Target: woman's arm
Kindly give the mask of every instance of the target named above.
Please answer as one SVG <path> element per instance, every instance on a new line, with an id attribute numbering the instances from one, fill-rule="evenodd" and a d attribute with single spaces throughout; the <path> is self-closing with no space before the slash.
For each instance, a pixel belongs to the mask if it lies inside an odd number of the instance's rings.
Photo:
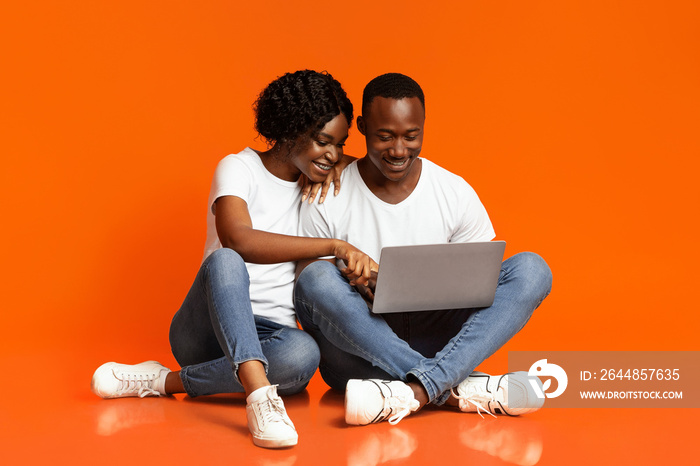
<path id="1" fill-rule="evenodd" d="M 246 201 L 234 196 L 222 196 L 215 201 L 215 218 L 217 233 L 222 246 L 236 251 L 246 262 L 266 264 L 294 261 L 329 256 L 334 256 L 345 261 L 348 267 L 342 272 L 353 282 L 364 284 L 370 279 L 372 271 L 378 269 L 377 264 L 368 256 L 358 249 L 344 241 L 335 239 L 298 237 L 267 232 L 253 228 Z"/>

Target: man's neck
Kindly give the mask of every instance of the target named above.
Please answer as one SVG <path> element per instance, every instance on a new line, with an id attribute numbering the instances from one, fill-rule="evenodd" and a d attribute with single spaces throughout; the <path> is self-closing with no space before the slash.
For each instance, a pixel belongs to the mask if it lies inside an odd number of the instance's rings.
<path id="1" fill-rule="evenodd" d="M 357 162 L 359 174 L 371 192 L 381 200 L 390 204 L 397 204 L 409 197 L 417 185 L 421 175 L 422 169 L 422 160 L 418 158 L 412 164 L 406 177 L 397 181 L 387 179 L 373 164 L 369 157 L 366 156 Z"/>

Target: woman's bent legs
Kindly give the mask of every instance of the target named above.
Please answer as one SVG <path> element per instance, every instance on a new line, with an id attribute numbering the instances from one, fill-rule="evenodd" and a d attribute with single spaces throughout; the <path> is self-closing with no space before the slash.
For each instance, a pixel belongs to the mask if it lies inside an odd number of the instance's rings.
<path id="1" fill-rule="evenodd" d="M 218 249 L 204 261 L 182 306 L 173 319 L 170 330 L 170 342 L 174 356 L 182 368 L 180 375 L 186 392 L 191 396 L 221 393 L 244 392 L 243 387 L 238 377 L 239 365 L 248 361 L 260 361 L 269 375 L 270 384 L 279 384 L 280 394 L 296 393 L 304 389 L 317 367 L 320 358 L 318 348 L 312 338 L 300 330 L 287 327 L 253 315 L 249 295 L 249 280 L 243 259 L 232 249 Z"/>
<path id="2" fill-rule="evenodd" d="M 302 330 L 284 327 L 256 316 L 262 351 L 268 363 L 269 370 L 268 377 L 271 384 L 278 385 L 278 394 L 289 395 L 303 391 L 318 367 L 320 356 L 318 347 L 312 338 Z M 179 373 L 186 391 L 191 396 L 196 396 L 223 393 L 237 393 L 244 392 L 243 386 L 235 375 L 226 356 L 213 360 L 183 367 Z"/>

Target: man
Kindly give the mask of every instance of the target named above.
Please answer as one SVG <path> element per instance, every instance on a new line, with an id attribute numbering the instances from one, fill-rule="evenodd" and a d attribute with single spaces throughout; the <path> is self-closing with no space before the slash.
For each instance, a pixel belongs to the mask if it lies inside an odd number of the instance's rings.
<path id="1" fill-rule="evenodd" d="M 520 253 L 503 262 L 493 306 L 485 308 L 373 315 L 363 297 L 372 300 L 372 288 L 354 288 L 342 275 L 334 263 L 322 260 L 298 264 L 299 274 L 295 289 L 295 307 L 302 326 L 319 344 L 322 356 L 320 368 L 324 380 L 333 388 L 346 391 L 346 421 L 350 424 L 363 425 L 387 419 L 393 424 L 427 404 L 459 406 L 460 410 L 518 415 L 538 409 L 543 403 L 532 394 L 524 372 L 494 377 L 472 371 L 519 331 L 551 289 L 551 272 L 545 262 L 533 253 Z M 391 73 L 374 78 L 363 91 L 362 116 L 357 117 L 357 128 L 366 137 L 367 156 L 348 166 L 342 174 L 342 189 L 338 195 L 327 198 L 324 204 L 303 205 L 300 223 L 301 235 L 345 239 L 378 261 L 382 247 L 390 246 L 455 242 L 490 241 L 495 234 L 485 209 L 473 189 L 461 178 L 420 157 L 424 133 L 425 103 L 423 91 L 415 81 L 401 74 Z"/>

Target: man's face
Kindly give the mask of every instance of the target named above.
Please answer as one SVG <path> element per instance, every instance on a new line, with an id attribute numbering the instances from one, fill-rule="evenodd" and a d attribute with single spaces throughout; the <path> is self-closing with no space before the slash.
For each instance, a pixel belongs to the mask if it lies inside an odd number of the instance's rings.
<path id="1" fill-rule="evenodd" d="M 422 104 L 417 97 L 398 99 L 375 97 L 371 103 L 367 114 L 358 117 L 358 129 L 366 138 L 367 154 L 373 165 L 386 179 L 398 182 L 406 178 L 411 171 L 415 160 L 420 153 L 422 145 L 425 114 Z"/>

